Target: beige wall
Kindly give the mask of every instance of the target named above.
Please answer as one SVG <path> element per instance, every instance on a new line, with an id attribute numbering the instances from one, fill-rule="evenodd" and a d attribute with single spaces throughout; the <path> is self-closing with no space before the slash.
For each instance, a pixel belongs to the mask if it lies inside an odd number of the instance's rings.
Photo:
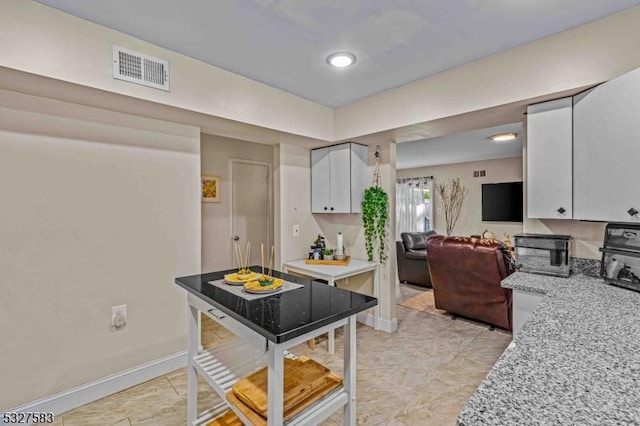
<path id="1" fill-rule="evenodd" d="M 356 258 L 366 259 L 366 255 L 361 214 L 311 214 L 310 149 L 291 145 L 281 144 L 276 149 L 275 171 L 276 215 L 276 245 L 281 248 L 278 263 L 305 258 L 308 254 L 309 248 L 320 232 L 326 238 L 329 247 L 335 248 L 338 231 L 343 233 L 346 253 Z M 395 257 L 395 246 L 391 237 L 388 241 L 389 247 L 389 262 L 381 268 L 381 319 L 395 324 L 395 284 L 396 280 Z M 395 217 L 395 144 L 388 143 L 381 146 L 381 164 L 382 186 L 390 196 L 390 217 Z M 338 283 L 342 287 L 368 294 L 373 293 L 373 279 L 371 274 L 363 274 L 343 281 Z M 369 147 L 369 175 L 373 177 L 375 147 Z M 300 224 L 300 237 L 292 237 L 293 224 Z M 389 221 L 389 235 L 395 235 L 395 221 Z"/>
<path id="2" fill-rule="evenodd" d="M 203 175 L 221 175 L 221 203 L 202 203 L 202 270 L 206 272 L 231 268 L 236 266 L 230 257 L 232 245 L 230 230 L 231 201 L 231 189 L 229 163 L 230 159 L 235 159 L 257 161 L 272 164 L 274 147 L 273 146 L 231 139 L 213 135 L 201 134 L 201 169 Z M 271 238 L 273 242 L 273 234 Z"/>
<path id="3" fill-rule="evenodd" d="M 486 229 L 495 233 L 497 238 L 504 239 L 505 234 L 512 236 L 520 232 L 563 234 L 571 235 L 573 240 L 570 254 L 574 257 L 593 259 L 600 259 L 601 255 L 598 249 L 602 246 L 606 223 L 569 220 L 537 219 L 526 219 L 526 174 L 523 170 L 524 157 L 511 158 L 455 164 L 421 168 L 398 170 L 397 174 L 398 178 L 404 178 L 434 175 L 435 183 L 455 177 L 460 177 L 461 181 L 469 190 L 469 195 L 465 201 L 459 222 L 454 230 L 454 235 L 466 235 L 479 234 Z M 524 204 L 525 219 L 523 223 L 498 223 L 481 221 L 481 183 L 507 182 L 510 181 L 525 181 Z M 434 215 L 434 226 L 437 233 L 445 234 L 444 214 L 437 214 L 437 208 L 442 205 L 438 193 L 435 194 Z M 482 178 L 473 178 L 471 173 L 475 170 L 486 170 L 487 177 Z M 524 152 L 526 158 L 526 146 Z"/>
<path id="4" fill-rule="evenodd" d="M 266 85 L 203 63 L 118 32 L 75 17 L 31 1 L 21 0 L 3 0 L 0 5 L 0 66 L 23 71 L 81 85 L 173 106 L 183 109 L 225 118 L 319 139 L 331 140 L 333 136 L 333 110 Z M 170 61 L 170 93 L 114 79 L 112 68 L 112 48 L 114 44 Z"/>
<path id="5" fill-rule="evenodd" d="M 437 75 L 384 92 L 336 109 L 334 139 L 341 140 L 484 109 L 594 84 L 608 80 L 640 66 L 640 52 L 635 43 L 640 37 L 640 6 L 600 20 L 452 69 Z"/>
<path id="6" fill-rule="evenodd" d="M 174 277 L 200 272 L 199 129 L 145 120 L 105 111 L 100 114 L 114 123 L 109 125 L 0 107 L 0 192 L 3 198 L 0 213 L 0 334 L 3 340 L 0 367 L 0 410 L 8 409 L 181 351 L 186 348 L 186 294 L 174 284 Z M 128 325 L 121 331 L 110 330 L 111 306 L 128 304 Z"/>
<path id="7" fill-rule="evenodd" d="M 310 180 L 311 176 L 310 167 L 310 150 L 306 148 L 287 144 L 281 144 L 276 147 L 276 163 L 274 180 L 276 184 L 275 196 L 276 226 L 276 245 L 279 249 L 279 258 L 277 264 L 293 260 L 302 259 L 308 254 L 309 246 L 316 238 L 317 234 L 321 231 L 311 212 L 311 205 Z M 294 225 L 300 225 L 300 237 L 293 237 L 292 231 Z"/>
<path id="8" fill-rule="evenodd" d="M 587 222 L 572 220 L 559 220 L 547 219 L 543 220 L 531 219 L 526 219 L 524 226 L 524 231 L 531 233 L 547 233 L 571 235 L 572 239 L 571 256 L 574 257 L 600 260 L 601 256 L 599 249 L 602 245 L 604 238 L 606 223 L 602 222 Z"/>
<path id="9" fill-rule="evenodd" d="M 468 189 L 469 193 L 463 205 L 459 220 L 452 234 L 465 236 L 481 234 L 485 229 L 491 231 L 500 239 L 504 239 L 504 234 L 512 235 L 523 231 L 523 223 L 491 222 L 483 222 L 481 218 L 482 196 L 481 188 L 483 183 L 490 183 L 523 181 L 522 157 L 516 157 L 483 161 L 401 170 L 396 171 L 398 178 L 404 178 L 424 176 L 434 176 L 434 229 L 441 234 L 446 234 L 444 214 L 436 212 L 442 205 L 441 199 L 436 189 L 436 185 L 447 182 L 451 179 L 458 177 L 463 185 Z M 477 178 L 473 177 L 473 170 L 486 170 L 486 176 Z"/>

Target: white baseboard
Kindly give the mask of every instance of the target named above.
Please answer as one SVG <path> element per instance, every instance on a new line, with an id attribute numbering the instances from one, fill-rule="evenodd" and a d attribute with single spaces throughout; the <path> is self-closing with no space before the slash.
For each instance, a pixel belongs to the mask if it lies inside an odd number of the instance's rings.
<path id="1" fill-rule="evenodd" d="M 51 412 L 56 415 L 144 382 L 166 374 L 187 365 L 187 351 L 185 350 L 135 367 L 95 381 L 16 407 L 6 411 L 15 412 Z M 4 424 L 3 419 L 0 417 L 0 424 Z"/>
<path id="2" fill-rule="evenodd" d="M 398 329 L 398 322 L 396 317 L 395 316 L 392 320 L 388 320 L 380 319 L 379 323 L 380 327 L 380 330 L 390 333 L 396 332 Z"/>
<path id="3" fill-rule="evenodd" d="M 388 333 L 392 333 L 398 330 L 397 318 L 393 318 L 393 320 L 387 320 L 380 318 L 379 323 L 380 330 L 384 331 Z M 356 315 L 356 319 L 357 321 L 373 328 L 374 326 L 374 315 L 370 313 L 362 312 Z"/>
<path id="4" fill-rule="evenodd" d="M 356 315 L 356 321 L 373 328 L 374 326 L 374 315 L 370 313 L 365 312 L 361 312 Z"/>

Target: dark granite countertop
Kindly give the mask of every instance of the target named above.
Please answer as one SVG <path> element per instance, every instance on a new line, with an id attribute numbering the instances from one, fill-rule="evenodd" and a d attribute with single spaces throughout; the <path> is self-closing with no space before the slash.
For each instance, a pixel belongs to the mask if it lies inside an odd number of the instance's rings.
<path id="1" fill-rule="evenodd" d="M 502 355 L 459 415 L 457 425 L 623 425 L 640 424 L 640 293 L 608 285 L 601 279 L 582 275 L 560 278 L 517 272 L 503 281 L 503 287 L 545 294 L 544 298 L 524 325 L 512 343 Z"/>
<path id="2" fill-rule="evenodd" d="M 279 344 L 365 310 L 377 305 L 377 298 L 330 286 L 326 284 L 285 274 L 274 270 L 272 276 L 303 285 L 301 288 L 273 294 L 254 300 L 248 300 L 208 283 L 223 278 L 225 274 L 236 272 L 236 269 L 176 278 L 176 284 L 260 334 L 269 340 Z M 258 272 L 260 267 L 252 267 L 251 269 Z"/>

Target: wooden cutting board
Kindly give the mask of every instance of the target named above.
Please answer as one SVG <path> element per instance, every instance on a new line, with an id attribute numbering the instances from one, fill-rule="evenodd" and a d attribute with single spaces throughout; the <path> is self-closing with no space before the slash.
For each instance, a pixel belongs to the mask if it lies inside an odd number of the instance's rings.
<path id="1" fill-rule="evenodd" d="M 243 423 L 231 409 L 229 410 L 222 414 L 222 415 L 207 423 L 206 422 L 206 426 L 243 426 Z"/>
<path id="2" fill-rule="evenodd" d="M 317 259 L 319 260 L 311 259 L 305 259 L 305 264 L 327 265 L 342 266 L 346 266 L 349 264 L 350 260 L 350 256 L 347 256 L 346 259 L 342 260 L 327 260 Z"/>
<path id="3" fill-rule="evenodd" d="M 328 378 L 331 372 L 329 369 L 315 361 L 306 357 L 299 357 L 295 359 L 284 358 L 284 412 L 291 409 L 305 399 L 319 388 L 324 387 L 326 383 L 332 381 Z M 246 405 L 263 417 L 267 415 L 267 369 L 266 367 L 238 381 L 233 387 L 234 395 Z"/>
<path id="4" fill-rule="evenodd" d="M 287 421 L 299 413 L 303 410 L 319 400 L 332 391 L 339 387 L 342 383 L 342 378 L 332 373 L 328 375 L 324 385 L 316 389 L 303 400 L 295 406 L 284 412 L 284 421 Z M 260 415 L 245 404 L 234 394 L 232 389 L 226 394 L 227 402 L 243 412 L 245 416 L 249 419 L 254 426 L 267 426 L 267 418 Z"/>

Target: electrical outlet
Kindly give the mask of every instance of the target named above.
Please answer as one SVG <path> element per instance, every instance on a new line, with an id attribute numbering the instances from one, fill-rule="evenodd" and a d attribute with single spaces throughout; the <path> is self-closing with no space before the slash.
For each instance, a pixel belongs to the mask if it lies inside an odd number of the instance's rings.
<path id="1" fill-rule="evenodd" d="M 300 227 L 297 223 L 296 225 L 293 225 L 293 237 L 299 237 L 300 233 Z"/>
<path id="2" fill-rule="evenodd" d="M 111 324 L 113 328 L 119 329 L 125 326 L 127 322 L 127 304 L 124 305 L 112 306 Z"/>

